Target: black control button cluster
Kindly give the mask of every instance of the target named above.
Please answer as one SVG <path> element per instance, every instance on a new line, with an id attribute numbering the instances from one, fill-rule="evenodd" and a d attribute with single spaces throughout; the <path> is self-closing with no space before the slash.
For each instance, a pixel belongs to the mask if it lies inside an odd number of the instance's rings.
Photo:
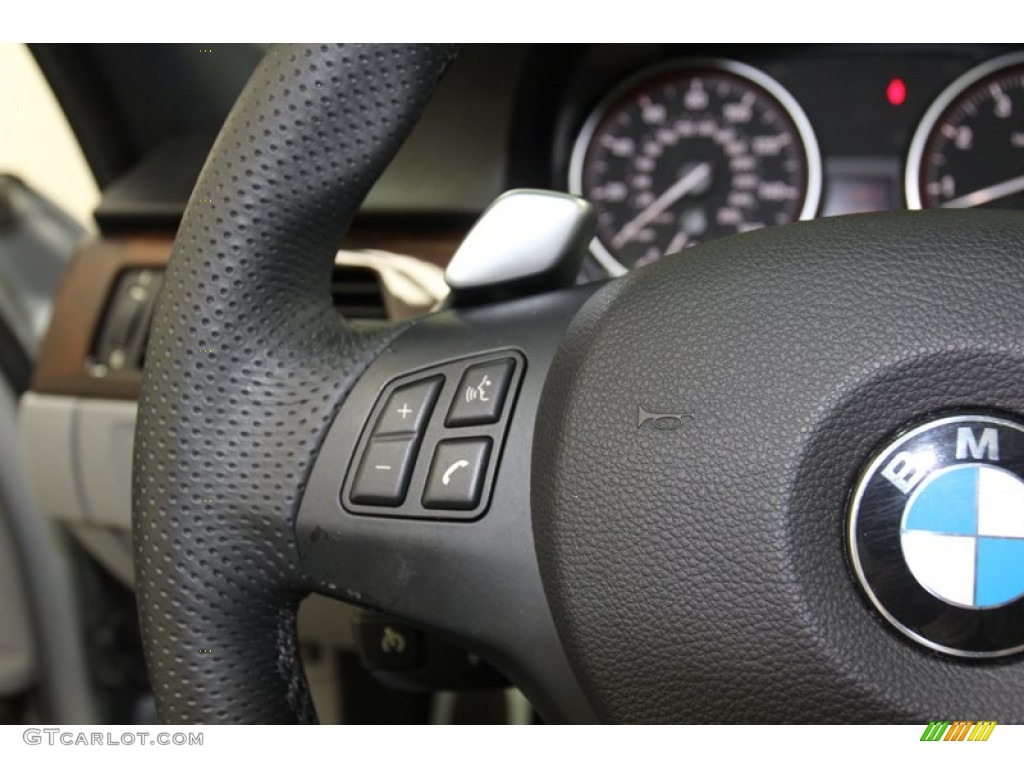
<path id="1" fill-rule="evenodd" d="M 342 497 L 345 508 L 354 514 L 463 520 L 477 519 L 485 511 L 525 361 L 518 352 L 506 352 L 448 363 L 392 381 L 383 391 L 357 447 Z"/>

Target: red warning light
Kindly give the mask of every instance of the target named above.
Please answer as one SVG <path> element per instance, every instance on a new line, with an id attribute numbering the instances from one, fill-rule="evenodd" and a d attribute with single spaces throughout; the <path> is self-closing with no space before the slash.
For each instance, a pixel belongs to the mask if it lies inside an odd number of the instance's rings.
<path id="1" fill-rule="evenodd" d="M 900 106 L 905 102 L 907 93 L 906 84 L 902 79 L 897 77 L 890 80 L 886 89 L 886 96 L 889 103 L 893 106 Z"/>

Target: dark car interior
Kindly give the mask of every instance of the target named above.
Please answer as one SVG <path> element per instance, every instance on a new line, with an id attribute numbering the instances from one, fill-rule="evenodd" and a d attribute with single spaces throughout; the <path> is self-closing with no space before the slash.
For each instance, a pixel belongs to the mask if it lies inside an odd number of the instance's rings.
<path id="1" fill-rule="evenodd" d="M 18 177 L 0 176 L 0 424 L 0 616 L 0 718 L 5 723 L 281 722 L 459 724 L 595 722 L 917 722 L 960 704 L 1001 722 L 1024 719 L 1021 670 L 1011 662 L 977 663 L 919 647 L 877 615 L 852 570 L 845 542 L 849 493 L 873 449 L 914 420 L 955 408 L 1024 414 L 1016 376 L 1024 370 L 1018 302 L 1024 235 L 1024 46 L 992 44 L 865 45 L 471 44 L 459 47 L 35 44 L 29 49 L 63 110 L 101 191 L 92 234 Z"/>

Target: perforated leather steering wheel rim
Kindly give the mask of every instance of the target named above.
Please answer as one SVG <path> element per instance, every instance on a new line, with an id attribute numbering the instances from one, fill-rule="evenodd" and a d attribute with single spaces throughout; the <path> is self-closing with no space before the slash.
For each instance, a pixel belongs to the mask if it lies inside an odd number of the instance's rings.
<path id="1" fill-rule="evenodd" d="M 334 311 L 328 289 L 333 256 L 360 202 L 406 137 L 455 51 L 451 45 L 292 45 L 272 48 L 249 80 L 216 141 L 187 206 L 155 313 L 139 404 L 133 471 L 133 532 L 142 635 L 160 718 L 167 722 L 313 722 L 315 717 L 297 653 L 295 613 L 308 585 L 296 555 L 293 524 L 305 482 L 324 435 L 349 386 L 395 330 L 361 334 L 349 329 Z"/>

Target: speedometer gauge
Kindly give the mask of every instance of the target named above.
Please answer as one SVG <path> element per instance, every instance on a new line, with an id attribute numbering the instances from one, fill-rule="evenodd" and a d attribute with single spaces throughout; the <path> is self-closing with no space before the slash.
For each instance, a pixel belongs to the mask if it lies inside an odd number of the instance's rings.
<path id="1" fill-rule="evenodd" d="M 589 200 L 597 210 L 597 233 L 591 248 L 595 258 L 613 275 L 709 239 L 813 216 L 817 209 L 821 187 L 821 161 L 814 133 L 800 106 L 780 84 L 761 71 L 732 61 L 692 60 L 642 73 L 618 87 L 588 118 L 576 142 L 570 164 L 569 190 Z"/>
<path id="2" fill-rule="evenodd" d="M 979 207 L 1024 209 L 1024 54 L 1016 53 L 989 61 L 969 71 L 943 91 L 926 113 L 913 138 L 906 168 L 907 203 L 910 208 L 956 208 Z"/>

